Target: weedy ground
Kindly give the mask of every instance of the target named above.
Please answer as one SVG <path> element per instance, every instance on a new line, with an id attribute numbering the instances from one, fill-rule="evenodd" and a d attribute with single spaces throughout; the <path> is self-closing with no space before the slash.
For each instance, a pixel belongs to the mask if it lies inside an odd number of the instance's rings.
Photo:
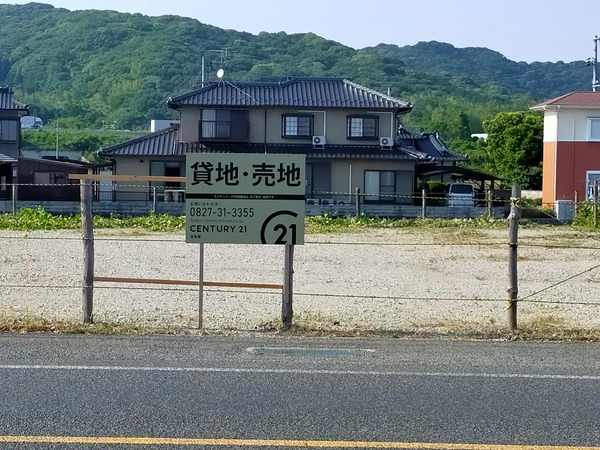
<path id="1" fill-rule="evenodd" d="M 562 319 L 551 316 L 543 316 L 530 321 L 520 323 L 518 331 L 512 331 L 492 323 L 484 324 L 465 321 L 453 321 L 441 323 L 413 324 L 410 328 L 391 330 L 348 327 L 335 319 L 307 313 L 294 317 L 293 324 L 290 329 L 283 329 L 278 318 L 259 324 L 252 330 L 178 328 L 174 327 L 142 326 L 133 322 L 100 322 L 89 324 L 73 321 L 54 321 L 28 314 L 17 317 L 0 309 L 0 332 L 28 333 L 148 335 L 163 334 L 198 334 L 215 335 L 249 333 L 267 333 L 277 335 L 363 337 L 479 339 L 535 340 L 600 341 L 600 329 L 581 329 L 567 326 Z M 371 218 L 364 216 L 338 218 L 326 215 L 306 218 L 306 234 L 366 232 L 375 229 L 401 228 L 413 233 L 429 233 L 435 239 L 448 244 L 458 244 L 464 242 L 485 242 L 488 238 L 486 231 L 508 229 L 507 221 L 502 219 L 399 219 Z M 144 234 L 156 232 L 177 232 L 185 230 L 185 217 L 152 214 L 144 217 L 94 217 L 94 228 L 105 234 Z M 40 230 L 81 229 L 81 220 L 79 216 L 52 215 L 40 208 L 20 210 L 17 214 L 0 214 L 0 229 L 25 231 Z M 576 233 L 572 227 L 563 233 L 556 228 L 539 242 L 542 246 L 572 245 L 578 238 L 595 236 L 596 231 L 583 224 Z M 524 220 L 520 226 L 524 229 L 543 226 Z"/>
<path id="2" fill-rule="evenodd" d="M 567 327 L 562 319 L 551 316 L 543 316 L 528 322 L 521 323 L 515 332 L 492 324 L 483 324 L 466 321 L 450 321 L 437 323 L 415 324 L 408 328 L 398 329 L 375 329 L 355 327 L 349 329 L 334 319 L 308 314 L 294 317 L 292 326 L 288 329 L 284 329 L 279 320 L 264 321 L 250 330 L 230 329 L 204 329 L 176 327 L 157 327 L 141 326 L 133 322 L 100 322 L 89 324 L 73 321 L 54 321 L 32 315 L 16 318 L 3 317 L 0 311 L 0 332 L 21 333 L 86 334 L 137 335 L 234 335 L 265 334 L 277 336 L 380 338 L 416 338 L 502 340 L 584 341 L 589 342 L 600 342 L 600 329 L 587 329 Z"/>

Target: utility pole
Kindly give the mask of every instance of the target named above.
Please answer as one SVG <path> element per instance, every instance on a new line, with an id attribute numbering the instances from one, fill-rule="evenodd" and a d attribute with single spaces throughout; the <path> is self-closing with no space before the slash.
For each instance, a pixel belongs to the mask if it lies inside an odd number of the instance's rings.
<path id="1" fill-rule="evenodd" d="M 59 152 L 59 120 L 57 115 L 56 117 L 56 142 L 55 155 L 55 159 L 58 160 Z"/>
<path id="2" fill-rule="evenodd" d="M 594 55 L 593 59 L 588 59 L 588 65 L 592 64 L 592 69 L 593 73 L 592 78 L 592 91 L 595 92 L 600 88 L 600 82 L 598 78 L 598 43 L 600 40 L 599 36 L 595 36 L 594 43 Z"/>

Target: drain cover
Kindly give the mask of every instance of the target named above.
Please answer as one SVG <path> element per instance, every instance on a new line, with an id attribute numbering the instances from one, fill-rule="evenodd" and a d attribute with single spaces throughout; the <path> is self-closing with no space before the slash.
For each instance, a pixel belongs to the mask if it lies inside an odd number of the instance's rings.
<path id="1" fill-rule="evenodd" d="M 290 348 L 268 347 L 251 347 L 247 349 L 250 353 L 259 354 L 270 354 L 294 356 L 365 356 L 373 353 L 375 350 L 367 349 L 346 349 L 324 348 Z"/>

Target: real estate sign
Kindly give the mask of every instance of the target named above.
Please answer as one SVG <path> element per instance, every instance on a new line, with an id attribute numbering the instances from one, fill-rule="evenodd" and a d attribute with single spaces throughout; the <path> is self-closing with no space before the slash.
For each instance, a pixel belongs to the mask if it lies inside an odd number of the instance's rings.
<path id="1" fill-rule="evenodd" d="M 186 242 L 195 243 L 291 244 L 304 244 L 305 195 L 305 155 L 212 153 L 191 153 L 186 156 Z"/>

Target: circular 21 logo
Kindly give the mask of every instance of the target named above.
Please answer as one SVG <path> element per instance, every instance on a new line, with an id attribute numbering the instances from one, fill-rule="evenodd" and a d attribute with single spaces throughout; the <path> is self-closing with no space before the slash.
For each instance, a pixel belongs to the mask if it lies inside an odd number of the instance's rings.
<path id="1" fill-rule="evenodd" d="M 262 224 L 260 233 L 262 244 L 278 244 L 295 245 L 297 240 L 297 225 L 295 220 L 299 215 L 295 212 L 287 210 L 282 210 L 269 215 Z"/>

